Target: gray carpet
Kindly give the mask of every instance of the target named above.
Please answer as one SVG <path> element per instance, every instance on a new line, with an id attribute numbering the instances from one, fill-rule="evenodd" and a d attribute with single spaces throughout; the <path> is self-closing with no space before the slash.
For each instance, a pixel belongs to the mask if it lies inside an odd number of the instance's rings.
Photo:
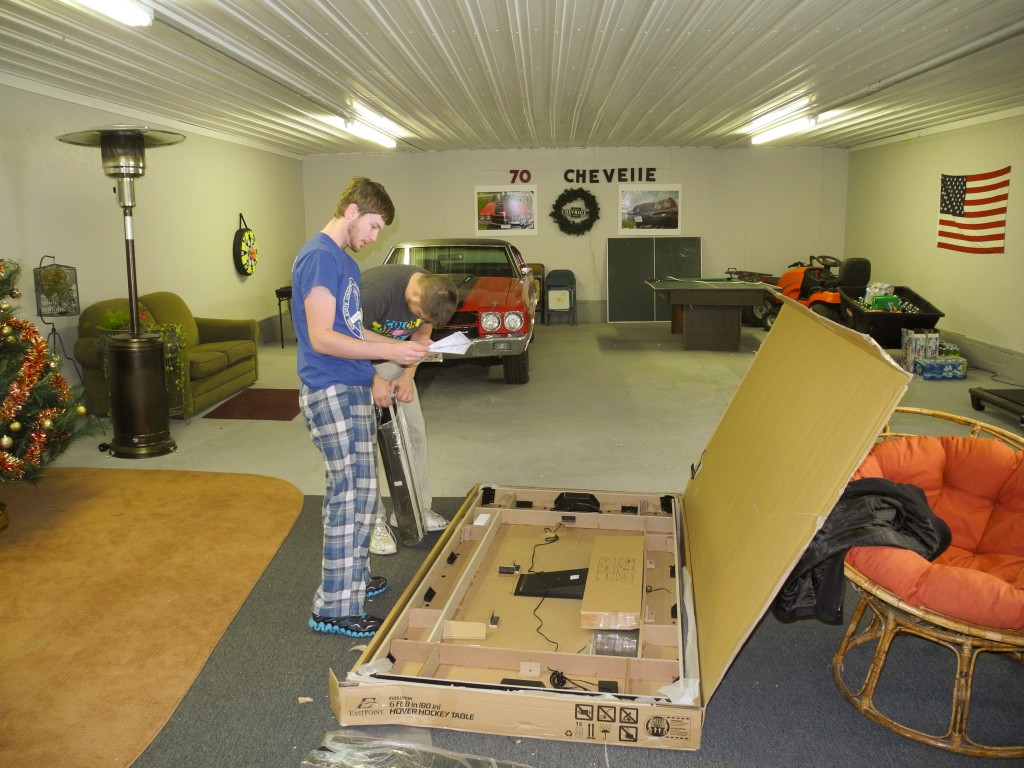
<path id="1" fill-rule="evenodd" d="M 783 625 L 769 615 L 760 624 L 709 703 L 701 750 L 694 752 L 594 746 L 436 730 L 416 730 L 417 738 L 454 752 L 493 757 L 541 768 L 665 768 L 686 765 L 740 768 L 759 766 L 842 766 L 873 768 L 888 766 L 1022 766 L 1024 761 L 997 761 L 957 756 L 904 739 L 868 721 L 843 699 L 832 683 L 830 661 L 845 629 L 812 621 Z M 298 521 L 165 728 L 134 764 L 134 768 L 174 768 L 207 766 L 214 768 L 298 768 L 304 757 L 338 726 L 328 705 L 327 668 L 343 673 L 355 662 L 357 640 L 315 633 L 307 627 L 311 597 L 318 584 L 321 540 L 320 497 L 307 496 Z M 905 640 L 907 648 L 895 665 L 895 646 L 876 699 L 907 713 L 907 722 L 941 731 L 947 718 L 953 654 L 923 641 Z M 972 736 L 982 741 L 1024 744 L 1024 667 L 1006 658 L 989 655 L 980 662 L 971 703 Z M 403 548 L 398 556 L 374 558 L 374 572 L 388 577 L 397 588 L 374 601 L 377 614 L 386 611 L 416 570 L 438 535 L 432 534 L 418 546 Z M 462 499 L 435 499 L 434 510 L 450 518 Z M 845 615 L 851 615 L 855 599 L 848 588 Z M 377 729 L 382 737 L 393 735 L 395 729 Z"/>

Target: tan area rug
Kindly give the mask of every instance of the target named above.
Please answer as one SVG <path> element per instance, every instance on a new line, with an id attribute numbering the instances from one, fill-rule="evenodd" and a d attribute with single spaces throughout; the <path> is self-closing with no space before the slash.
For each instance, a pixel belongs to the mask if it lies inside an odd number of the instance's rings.
<path id="1" fill-rule="evenodd" d="M 37 486 L 20 483 L 0 485 L 0 499 L 9 509 L 10 527 L 0 534 L 0 765 L 67 765 L 118 768 L 130 765 L 166 723 L 297 518 L 304 498 L 299 490 L 284 481 L 255 475 L 134 469 L 49 468 Z"/>

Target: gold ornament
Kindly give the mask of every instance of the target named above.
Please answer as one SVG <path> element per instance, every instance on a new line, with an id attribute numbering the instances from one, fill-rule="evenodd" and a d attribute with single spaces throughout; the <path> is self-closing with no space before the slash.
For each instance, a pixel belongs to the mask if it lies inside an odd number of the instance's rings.
<path id="1" fill-rule="evenodd" d="M 48 430 L 52 428 L 53 424 L 52 420 L 47 418 L 42 420 L 40 424 L 43 429 Z"/>
<path id="2" fill-rule="evenodd" d="M 10 337 L 13 331 L 12 327 L 5 324 L 0 329 L 0 335 L 6 337 Z"/>
<path id="3" fill-rule="evenodd" d="M 22 427 L 21 422 L 17 421 L 12 421 L 8 427 L 10 432 L 17 433 L 21 431 Z"/>
<path id="4" fill-rule="evenodd" d="M 76 412 L 78 416 L 83 417 L 87 415 L 87 408 L 81 404 L 76 405 Z"/>
<path id="5" fill-rule="evenodd" d="M 16 288 L 12 289 L 10 294 L 12 298 L 17 299 L 15 300 L 20 299 L 22 294 L 21 293 L 20 289 Z"/>
<path id="6" fill-rule="evenodd" d="M 3 448 L 5 450 L 9 449 L 13 446 L 14 442 L 12 438 L 8 435 L 4 435 L 3 437 L 0 437 L 0 448 Z"/>

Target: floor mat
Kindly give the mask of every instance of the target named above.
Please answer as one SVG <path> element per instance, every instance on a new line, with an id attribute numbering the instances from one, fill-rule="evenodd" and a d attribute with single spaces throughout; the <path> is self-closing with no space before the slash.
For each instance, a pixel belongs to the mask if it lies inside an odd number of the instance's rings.
<path id="1" fill-rule="evenodd" d="M 298 389 L 267 389 L 249 388 L 236 395 L 215 408 L 204 416 L 204 418 L 291 421 L 299 414 Z"/>

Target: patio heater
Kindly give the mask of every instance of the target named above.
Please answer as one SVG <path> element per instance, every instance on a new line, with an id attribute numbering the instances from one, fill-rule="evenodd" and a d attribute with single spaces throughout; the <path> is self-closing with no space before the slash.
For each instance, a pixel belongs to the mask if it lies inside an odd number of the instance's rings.
<path id="1" fill-rule="evenodd" d="M 122 458 L 143 458 L 164 455 L 176 449 L 169 428 L 169 412 L 165 379 L 163 342 L 157 333 L 141 332 L 137 309 L 138 300 L 132 210 L 135 205 L 134 180 L 145 173 L 145 149 L 172 145 L 185 140 L 182 134 L 124 125 L 116 125 L 57 136 L 59 141 L 75 145 L 100 148 L 104 173 L 116 180 L 117 201 L 123 210 L 130 324 L 129 332 L 113 335 L 108 340 L 106 350 L 107 377 L 110 397 L 110 414 L 114 435 L 109 447 L 111 455 Z"/>

